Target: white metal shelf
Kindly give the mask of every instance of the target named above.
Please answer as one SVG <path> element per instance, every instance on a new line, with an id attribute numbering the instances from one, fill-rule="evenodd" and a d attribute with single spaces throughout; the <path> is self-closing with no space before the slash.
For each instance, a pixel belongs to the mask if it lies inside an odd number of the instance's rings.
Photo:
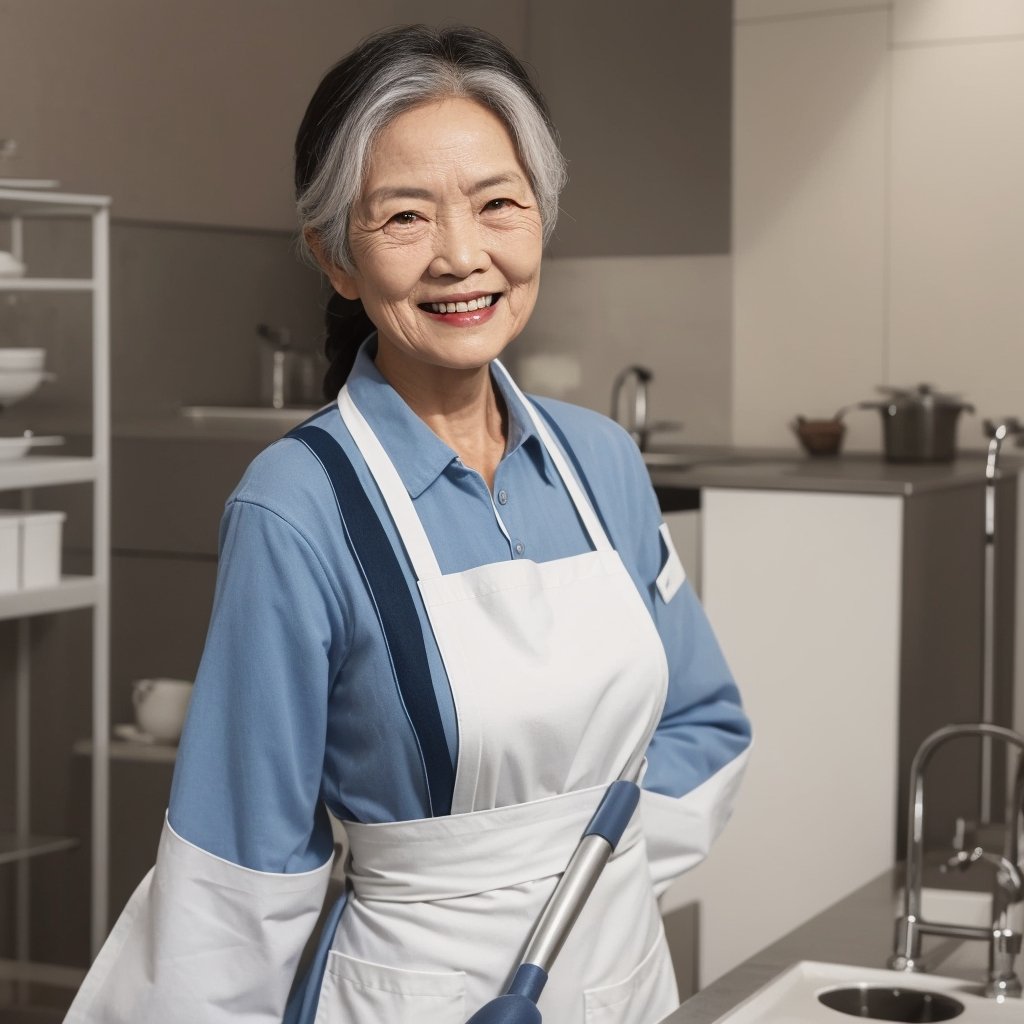
<path id="1" fill-rule="evenodd" d="M 0 491 L 27 489 L 46 486 L 84 482 L 93 482 L 97 479 L 98 465 L 94 458 L 87 456 L 25 456 L 20 458 L 0 461 Z"/>
<path id="2" fill-rule="evenodd" d="M 134 762 L 167 764 L 174 765 L 178 749 L 177 745 L 153 742 L 148 743 L 112 740 L 109 745 L 109 756 L 111 760 Z M 91 757 L 95 751 L 92 739 L 80 739 L 73 744 L 73 754 Z"/>
<path id="3" fill-rule="evenodd" d="M 32 277 L 0 280 L 0 294 L 56 292 L 86 294 L 91 311 L 92 398 L 91 409 L 92 458 L 29 458 L 14 465 L 0 466 L 0 489 L 25 491 L 24 506 L 33 487 L 62 483 L 88 482 L 92 484 L 92 526 L 93 576 L 65 576 L 57 586 L 0 595 L 0 619 L 18 619 L 15 673 L 15 833 L 23 837 L 31 833 L 31 781 L 30 777 L 31 617 L 80 608 L 92 611 L 92 732 L 96 753 L 92 760 L 90 939 L 93 956 L 97 955 L 106 936 L 109 895 L 109 763 L 110 585 L 110 310 L 109 197 L 0 187 L 0 215 L 10 223 L 9 249 L 15 258 L 26 263 L 26 222 L 36 218 L 81 218 L 91 223 L 89 276 L 70 278 Z M 22 859 L 17 862 L 14 939 L 17 961 L 27 961 L 30 945 L 29 861 Z"/>
<path id="4" fill-rule="evenodd" d="M 95 604 L 102 591 L 99 582 L 93 576 L 64 576 L 56 586 L 21 590 L 0 594 L 0 620 L 7 620 L 89 607 Z"/>
<path id="5" fill-rule="evenodd" d="M 0 278 L 0 292 L 54 291 L 69 292 L 77 291 L 90 292 L 97 288 L 94 280 L 90 278 Z"/>
<path id="6" fill-rule="evenodd" d="M 34 835 L 20 836 L 14 833 L 0 833 L 0 865 L 21 861 L 34 857 L 71 850 L 80 845 L 79 839 L 71 837 L 48 836 Z"/>
<path id="7" fill-rule="evenodd" d="M 0 188 L 0 215 L 22 217 L 89 217 L 110 205 L 110 197 L 54 192 L 46 190 L 33 190 L 9 188 Z"/>

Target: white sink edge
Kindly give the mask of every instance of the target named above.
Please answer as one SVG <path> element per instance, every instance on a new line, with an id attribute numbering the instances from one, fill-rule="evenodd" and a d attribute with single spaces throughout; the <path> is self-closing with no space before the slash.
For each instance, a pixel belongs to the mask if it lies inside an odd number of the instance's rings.
<path id="1" fill-rule="evenodd" d="M 784 971 L 718 1020 L 720 1024 L 842 1024 L 850 1018 L 817 1002 L 817 994 L 834 988 L 864 984 L 944 993 L 960 1000 L 965 1006 L 965 1013 L 956 1019 L 967 1024 L 1004 1024 L 1016 1018 L 1013 1011 L 1024 1007 L 1011 1007 L 983 997 L 977 983 L 939 975 L 897 972 L 881 969 L 801 960 Z"/>

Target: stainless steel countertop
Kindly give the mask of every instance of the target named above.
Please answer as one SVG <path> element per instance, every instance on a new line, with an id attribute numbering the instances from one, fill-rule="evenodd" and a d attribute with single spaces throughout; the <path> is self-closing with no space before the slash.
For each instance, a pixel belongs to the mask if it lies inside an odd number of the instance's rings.
<path id="1" fill-rule="evenodd" d="M 982 449 L 965 451 L 952 463 L 887 463 L 880 454 L 852 452 L 833 457 L 808 457 L 795 445 L 790 448 L 764 448 L 731 446 L 683 445 L 661 448 L 654 446 L 649 467 L 654 488 L 662 495 L 713 488 L 751 489 L 907 496 L 919 493 L 980 484 L 984 481 L 985 453 Z M 254 453 L 288 432 L 289 428 L 306 418 L 314 410 L 294 410 L 291 419 L 278 416 L 231 419 L 227 417 L 191 418 L 171 411 L 113 422 L 112 432 L 114 439 L 165 441 L 226 441 L 250 446 Z M 82 421 L 51 416 L 45 422 L 32 424 L 36 433 L 55 433 L 72 437 L 90 432 Z M 1005 476 L 1014 475 L 1024 469 L 1024 450 L 1008 444 L 1003 450 L 1000 463 Z M 19 427 L 12 416 L 11 429 Z"/>
<path id="2" fill-rule="evenodd" d="M 901 866 L 883 873 L 753 956 L 697 993 L 660 1024 L 712 1024 L 782 972 L 799 961 L 806 960 L 882 969 L 892 949 L 897 896 L 905 875 Z M 937 973 L 941 973 L 941 957 L 949 955 L 950 940 L 925 938 L 924 959 L 926 966 L 930 956 Z M 972 943 L 972 962 L 977 959 L 977 974 L 967 978 L 971 981 L 983 981 L 986 949 L 982 943 Z M 975 880 L 943 876 L 945 888 L 970 888 Z"/>
<path id="3" fill-rule="evenodd" d="M 663 464 L 648 465 L 656 491 L 715 488 L 756 489 L 907 496 L 917 493 L 983 484 L 985 475 L 985 451 L 964 451 L 955 461 L 948 463 L 889 463 L 879 454 L 855 453 L 826 457 L 810 457 L 795 451 L 775 449 L 680 447 L 668 452 L 654 452 L 659 461 L 675 458 L 688 465 L 678 468 Z M 1001 452 L 1000 465 L 1004 475 L 1015 475 L 1024 467 L 1024 453 L 1013 446 Z"/>
<path id="4" fill-rule="evenodd" d="M 887 871 L 763 950 L 694 995 L 661 1024 L 711 1024 L 795 962 L 807 959 L 871 967 L 884 967 L 893 939 L 895 895 L 899 884 L 894 871 Z"/>

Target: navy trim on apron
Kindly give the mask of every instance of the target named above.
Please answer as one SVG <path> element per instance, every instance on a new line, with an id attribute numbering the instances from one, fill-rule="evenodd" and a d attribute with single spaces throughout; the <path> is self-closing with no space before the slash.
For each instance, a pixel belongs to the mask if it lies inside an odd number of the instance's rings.
<path id="1" fill-rule="evenodd" d="M 602 512 L 598 502 L 580 462 L 563 431 L 548 410 L 535 400 L 530 398 L 534 407 L 542 417 L 575 471 L 577 478 L 585 493 L 600 523 L 613 547 L 615 547 L 615 540 Z"/>
<path id="2" fill-rule="evenodd" d="M 454 786 L 454 768 L 437 702 L 422 633 L 422 626 L 406 578 L 391 544 L 349 458 L 337 440 L 320 427 L 303 424 L 285 435 L 303 442 L 321 463 L 333 487 L 341 520 L 355 550 L 358 563 L 376 610 L 393 665 L 397 684 L 415 734 L 424 766 L 431 816 L 450 815 Z"/>

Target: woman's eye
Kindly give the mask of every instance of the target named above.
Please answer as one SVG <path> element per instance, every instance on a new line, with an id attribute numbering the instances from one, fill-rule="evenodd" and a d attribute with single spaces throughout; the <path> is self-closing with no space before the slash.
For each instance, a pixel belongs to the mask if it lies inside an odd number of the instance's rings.
<path id="1" fill-rule="evenodd" d="M 488 211 L 493 210 L 498 211 L 510 208 L 515 205 L 512 200 L 505 198 L 497 198 L 486 203 L 484 209 Z"/>
<path id="2" fill-rule="evenodd" d="M 405 211 L 396 214 L 390 218 L 389 223 L 404 227 L 414 225 L 419 219 L 419 215 L 411 211 Z"/>

